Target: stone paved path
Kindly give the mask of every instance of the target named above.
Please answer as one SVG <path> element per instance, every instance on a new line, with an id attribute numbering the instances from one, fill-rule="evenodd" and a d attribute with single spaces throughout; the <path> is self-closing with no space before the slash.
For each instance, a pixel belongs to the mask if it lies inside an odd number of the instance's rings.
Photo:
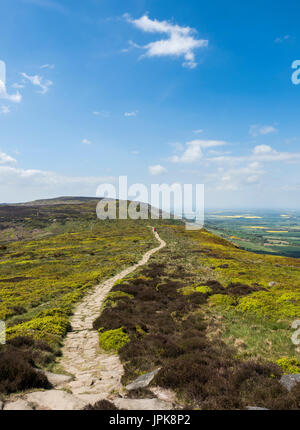
<path id="1" fill-rule="evenodd" d="M 110 354 L 100 350 L 97 331 L 93 330 L 93 322 L 99 315 L 99 310 L 107 295 L 115 283 L 137 269 L 137 268 L 146 264 L 152 255 L 167 245 L 159 236 L 157 232 L 153 232 L 159 243 L 158 247 L 147 252 L 138 263 L 124 270 L 119 274 L 99 285 L 90 294 L 86 295 L 82 302 L 78 306 L 71 320 L 72 330 L 66 337 L 62 351 L 62 356 L 60 363 L 64 370 L 74 375 L 74 381 L 66 383 L 63 387 L 78 397 L 84 400 L 93 402 L 105 398 L 112 398 L 118 393 L 122 391 L 122 386 L 120 381 L 123 373 L 123 367 L 117 354 Z"/>

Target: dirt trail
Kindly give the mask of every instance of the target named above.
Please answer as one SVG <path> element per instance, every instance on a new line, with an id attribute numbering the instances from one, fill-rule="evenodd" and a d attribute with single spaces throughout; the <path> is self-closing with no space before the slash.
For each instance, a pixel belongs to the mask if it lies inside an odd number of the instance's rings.
<path id="1" fill-rule="evenodd" d="M 117 397 L 115 396 L 122 391 L 121 377 L 123 373 L 123 367 L 117 354 L 109 354 L 101 350 L 99 346 L 97 331 L 93 330 L 93 322 L 99 315 L 99 310 L 107 295 L 115 283 L 137 269 L 137 268 L 146 264 L 152 255 L 167 245 L 159 236 L 157 232 L 153 233 L 160 244 L 158 247 L 148 251 L 138 263 L 124 270 L 119 274 L 99 285 L 90 294 L 86 295 L 82 302 L 78 306 L 71 320 L 72 330 L 66 337 L 62 351 L 62 356 L 60 363 L 64 370 L 74 375 L 74 380 L 63 385 L 63 387 L 81 399 L 92 403 L 101 399 Z"/>

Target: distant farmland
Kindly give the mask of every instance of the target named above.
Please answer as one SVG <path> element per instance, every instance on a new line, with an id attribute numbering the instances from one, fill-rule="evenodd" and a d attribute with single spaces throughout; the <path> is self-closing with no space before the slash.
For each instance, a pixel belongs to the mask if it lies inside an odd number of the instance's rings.
<path id="1" fill-rule="evenodd" d="M 293 257 L 300 257 L 300 213 L 294 211 L 290 212 L 278 211 L 266 211 L 259 210 L 255 211 L 229 211 L 225 212 L 213 211 L 206 213 L 206 226 L 210 231 L 227 239 L 244 249 L 260 253 L 272 254 Z"/>

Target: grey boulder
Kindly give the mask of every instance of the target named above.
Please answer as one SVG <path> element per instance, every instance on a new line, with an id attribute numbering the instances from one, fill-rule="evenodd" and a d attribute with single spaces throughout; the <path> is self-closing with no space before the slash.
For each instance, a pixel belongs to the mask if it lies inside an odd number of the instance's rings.
<path id="1" fill-rule="evenodd" d="M 128 391 L 137 389 L 142 388 L 148 387 L 151 382 L 154 378 L 157 373 L 162 369 L 160 368 L 157 369 L 149 373 L 142 375 L 139 377 L 134 381 L 126 386 L 126 388 Z"/>
<path id="2" fill-rule="evenodd" d="M 291 391 L 293 387 L 299 383 L 300 383 L 300 374 L 290 374 L 286 375 L 283 375 L 280 380 L 280 383 L 289 391 Z"/>

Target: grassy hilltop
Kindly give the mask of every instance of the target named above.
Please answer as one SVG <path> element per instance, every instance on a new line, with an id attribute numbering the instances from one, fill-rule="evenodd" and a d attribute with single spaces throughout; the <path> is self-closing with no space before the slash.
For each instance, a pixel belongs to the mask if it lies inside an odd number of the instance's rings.
<path id="1" fill-rule="evenodd" d="M 157 245 L 148 225 L 157 226 L 161 237 L 168 245 L 151 259 L 150 263 L 113 287 L 94 326 L 99 332 L 100 346 L 118 352 L 125 367 L 124 384 L 144 372 L 162 367 L 154 383 L 176 391 L 182 404 L 194 408 L 242 408 L 250 404 L 274 408 L 300 408 L 300 392 L 295 389 L 290 394 L 277 382 L 282 373 L 300 373 L 299 353 L 291 340 L 291 322 L 300 317 L 300 259 L 250 253 L 207 231 L 186 231 L 183 225 L 174 221 L 154 220 L 98 221 L 95 214 L 96 199 L 63 198 L 20 205 L 0 205 L 0 319 L 6 320 L 8 344 L 0 349 L 0 391 L 4 394 L 36 387 L 46 387 L 48 383 L 35 372 L 33 365 L 43 368 L 52 368 L 64 337 L 69 328 L 69 319 L 76 304 L 90 288 L 135 263 L 148 250 Z"/>

